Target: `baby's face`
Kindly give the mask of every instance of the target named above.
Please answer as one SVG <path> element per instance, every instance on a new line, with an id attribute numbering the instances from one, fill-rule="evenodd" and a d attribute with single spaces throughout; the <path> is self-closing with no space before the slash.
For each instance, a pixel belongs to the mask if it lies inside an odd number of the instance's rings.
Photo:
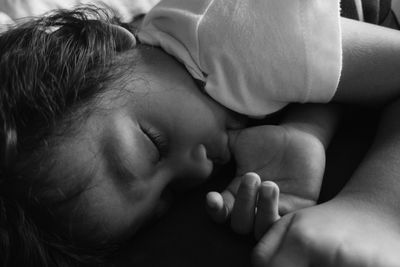
<path id="1" fill-rule="evenodd" d="M 172 58 L 158 49 L 145 49 L 142 53 L 143 58 L 135 68 L 135 74 L 126 80 L 124 89 L 107 91 L 100 104 L 100 111 L 90 117 L 78 136 L 60 147 L 60 155 L 63 171 L 73 173 L 89 167 L 92 177 L 87 190 L 79 196 L 79 209 L 85 216 L 76 221 L 79 230 L 81 220 L 86 224 L 82 229 L 93 224 L 100 228 L 102 235 L 114 239 L 131 233 L 150 219 L 158 215 L 165 206 L 169 188 L 185 188 L 202 182 L 210 176 L 214 164 L 227 162 L 230 158 L 227 130 L 236 127 L 237 123 L 229 112 L 200 91 L 196 84 L 184 68 Z"/>

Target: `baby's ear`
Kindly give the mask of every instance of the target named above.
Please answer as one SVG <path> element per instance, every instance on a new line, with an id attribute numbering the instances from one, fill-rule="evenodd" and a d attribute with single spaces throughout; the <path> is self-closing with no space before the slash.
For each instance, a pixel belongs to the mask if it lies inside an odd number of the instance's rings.
<path id="1" fill-rule="evenodd" d="M 134 48 L 136 46 L 137 42 L 136 38 L 133 33 L 132 33 L 126 29 L 121 26 L 117 25 L 111 25 L 111 30 L 114 36 L 116 44 L 116 50 L 119 52 Z"/>

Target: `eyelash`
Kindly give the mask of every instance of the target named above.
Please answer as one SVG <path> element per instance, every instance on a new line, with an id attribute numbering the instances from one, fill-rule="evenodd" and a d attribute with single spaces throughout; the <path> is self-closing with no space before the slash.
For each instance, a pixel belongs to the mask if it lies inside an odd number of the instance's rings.
<path id="1" fill-rule="evenodd" d="M 143 131 L 148 137 L 151 141 L 156 147 L 159 153 L 159 157 L 160 159 L 166 155 L 168 151 L 168 144 L 167 139 L 158 132 L 155 130 L 151 128 L 142 128 Z"/>

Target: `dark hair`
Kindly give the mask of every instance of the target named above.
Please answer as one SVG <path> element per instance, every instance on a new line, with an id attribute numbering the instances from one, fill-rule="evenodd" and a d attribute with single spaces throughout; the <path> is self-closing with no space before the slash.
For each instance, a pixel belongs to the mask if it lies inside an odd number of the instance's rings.
<path id="1" fill-rule="evenodd" d="M 85 264 L 100 264 L 96 249 L 89 250 L 79 246 L 65 233 L 59 229 L 53 210 L 59 203 L 80 192 L 77 188 L 58 197 L 46 190 L 54 186 L 54 177 L 50 176 L 52 150 L 57 144 L 57 140 L 67 134 L 71 134 L 94 110 L 96 98 L 104 89 L 123 75 L 123 71 L 115 71 L 115 59 L 121 49 L 115 31 L 109 26 L 117 24 L 126 27 L 111 11 L 90 6 L 85 6 L 72 11 L 60 10 L 48 14 L 22 23 L 1 34 L 0 39 L 0 266 L 81 266 Z"/>

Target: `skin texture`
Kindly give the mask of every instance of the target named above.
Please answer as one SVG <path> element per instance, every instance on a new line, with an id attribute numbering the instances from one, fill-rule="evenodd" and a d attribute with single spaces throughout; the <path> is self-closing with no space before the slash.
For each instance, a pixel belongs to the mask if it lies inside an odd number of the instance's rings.
<path id="1" fill-rule="evenodd" d="M 161 214 L 167 205 L 170 188 L 179 189 L 190 187 L 203 182 L 210 176 L 214 164 L 227 162 L 230 158 L 230 152 L 228 148 L 228 129 L 237 129 L 240 124 L 231 113 L 201 92 L 192 78 L 180 64 L 172 58 L 159 50 L 146 48 L 133 50 L 126 52 L 127 61 L 131 59 L 135 74 L 127 77 L 123 82 L 123 90 L 117 89 L 105 92 L 99 104 L 98 111 L 91 116 L 78 134 L 65 142 L 58 148 L 59 162 L 63 162 L 63 166 L 59 166 L 64 172 L 72 174 L 89 169 L 93 177 L 86 189 L 80 196 L 75 209 L 77 216 L 71 223 L 82 232 L 96 224 L 96 234 L 102 238 L 117 239 L 123 236 L 127 237 L 147 221 Z M 142 65 L 134 67 L 139 56 Z M 83 181 L 71 181 L 77 183 Z"/>

